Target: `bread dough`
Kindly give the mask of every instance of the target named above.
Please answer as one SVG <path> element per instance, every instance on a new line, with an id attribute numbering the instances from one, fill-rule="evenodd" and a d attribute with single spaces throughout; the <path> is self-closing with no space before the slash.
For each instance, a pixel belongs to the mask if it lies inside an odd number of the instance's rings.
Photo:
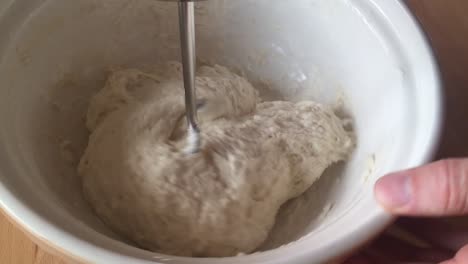
<path id="1" fill-rule="evenodd" d="M 144 248 L 172 255 L 206 257 L 220 257 L 252 252 L 263 243 L 273 225 L 280 206 L 288 200 L 298 196 L 311 186 L 330 164 L 347 158 L 354 146 L 352 134 L 344 128 L 344 121 L 336 116 L 331 108 L 309 101 L 296 103 L 283 101 L 261 102 L 257 92 L 247 80 L 220 66 L 201 67 L 197 73 L 196 83 L 200 106 L 201 150 L 195 154 L 186 154 L 182 150 L 185 146 L 184 94 L 180 64 L 173 62 L 146 72 L 132 69 L 113 72 L 102 90 L 91 99 L 86 123 L 91 133 L 88 146 L 79 166 L 85 196 L 101 219 L 119 233 L 129 238 Z"/>

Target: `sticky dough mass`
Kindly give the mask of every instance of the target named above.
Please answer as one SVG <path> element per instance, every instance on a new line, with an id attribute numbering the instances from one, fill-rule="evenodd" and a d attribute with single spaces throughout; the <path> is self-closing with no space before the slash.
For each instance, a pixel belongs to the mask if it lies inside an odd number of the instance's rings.
<path id="1" fill-rule="evenodd" d="M 264 242 L 275 221 L 275 217 L 281 205 L 302 193 L 312 185 L 330 164 L 347 158 L 354 146 L 352 133 L 344 129 L 344 121 L 335 115 L 333 109 L 311 101 L 294 103 L 282 101 L 262 102 L 253 86 L 244 78 L 221 66 L 200 67 L 196 81 L 200 106 L 201 150 L 195 154 L 185 154 L 182 150 L 185 146 L 184 95 L 180 64 L 172 62 L 145 72 L 133 69 L 113 71 L 104 88 L 92 98 L 87 114 L 87 126 L 91 133 L 88 146 L 79 166 L 85 196 L 99 217 L 114 230 L 147 249 L 172 255 L 187 256 L 220 257 L 252 252 Z"/>

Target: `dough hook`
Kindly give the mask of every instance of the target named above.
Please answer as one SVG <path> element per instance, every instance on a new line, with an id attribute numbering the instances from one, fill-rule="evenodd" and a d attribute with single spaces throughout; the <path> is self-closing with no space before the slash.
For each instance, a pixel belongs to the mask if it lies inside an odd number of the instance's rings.
<path id="1" fill-rule="evenodd" d="M 186 147 L 184 151 L 191 154 L 198 152 L 200 145 L 200 129 L 198 125 L 197 115 L 196 90 L 195 83 L 196 61 L 195 30 L 195 21 L 194 2 L 198 0 L 164 0 L 162 1 L 174 2 L 178 2 L 179 18 L 180 44 L 182 58 L 183 74 L 183 79 L 185 94 L 185 99 L 186 117 L 188 126 Z"/>
<path id="2" fill-rule="evenodd" d="M 193 153 L 197 152 L 200 146 L 200 130 L 198 125 L 197 116 L 196 91 L 195 83 L 196 61 L 195 32 L 195 26 L 194 1 L 188 1 L 178 0 L 179 10 L 180 41 L 183 70 L 183 78 L 185 93 L 185 99 L 186 115 L 188 127 L 187 136 L 187 141 L 185 151 L 188 153 Z"/>

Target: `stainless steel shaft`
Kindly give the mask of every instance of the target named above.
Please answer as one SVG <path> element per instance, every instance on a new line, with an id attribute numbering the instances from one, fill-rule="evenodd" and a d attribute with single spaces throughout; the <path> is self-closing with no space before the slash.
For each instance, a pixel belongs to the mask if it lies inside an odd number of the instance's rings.
<path id="1" fill-rule="evenodd" d="M 195 30 L 195 25 L 194 2 L 190 1 L 181 1 L 178 3 L 179 7 L 179 13 L 180 35 L 183 71 L 183 77 L 185 93 L 186 116 L 189 130 L 189 145 L 190 152 L 197 152 L 200 143 L 197 116 L 196 90 L 195 83 L 196 61 Z"/>

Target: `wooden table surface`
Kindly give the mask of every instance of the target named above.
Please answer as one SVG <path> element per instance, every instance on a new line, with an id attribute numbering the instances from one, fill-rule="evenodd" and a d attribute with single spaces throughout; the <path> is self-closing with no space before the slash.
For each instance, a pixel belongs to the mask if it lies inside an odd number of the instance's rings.
<path id="1" fill-rule="evenodd" d="M 468 123 L 466 117 L 468 117 L 468 104 L 465 108 L 464 103 L 468 101 L 468 64 L 468 0 L 406 0 L 409 6 L 419 19 L 428 34 L 436 53 L 441 69 L 444 81 L 446 100 L 445 127 L 440 148 L 438 154 L 438 158 L 460 156 L 468 156 L 468 144 L 460 144 L 468 134 Z M 0 213 L 0 263 L 11 264 L 47 264 L 72 263 L 63 256 L 59 257 L 49 254 L 31 240 L 13 224 Z"/>

